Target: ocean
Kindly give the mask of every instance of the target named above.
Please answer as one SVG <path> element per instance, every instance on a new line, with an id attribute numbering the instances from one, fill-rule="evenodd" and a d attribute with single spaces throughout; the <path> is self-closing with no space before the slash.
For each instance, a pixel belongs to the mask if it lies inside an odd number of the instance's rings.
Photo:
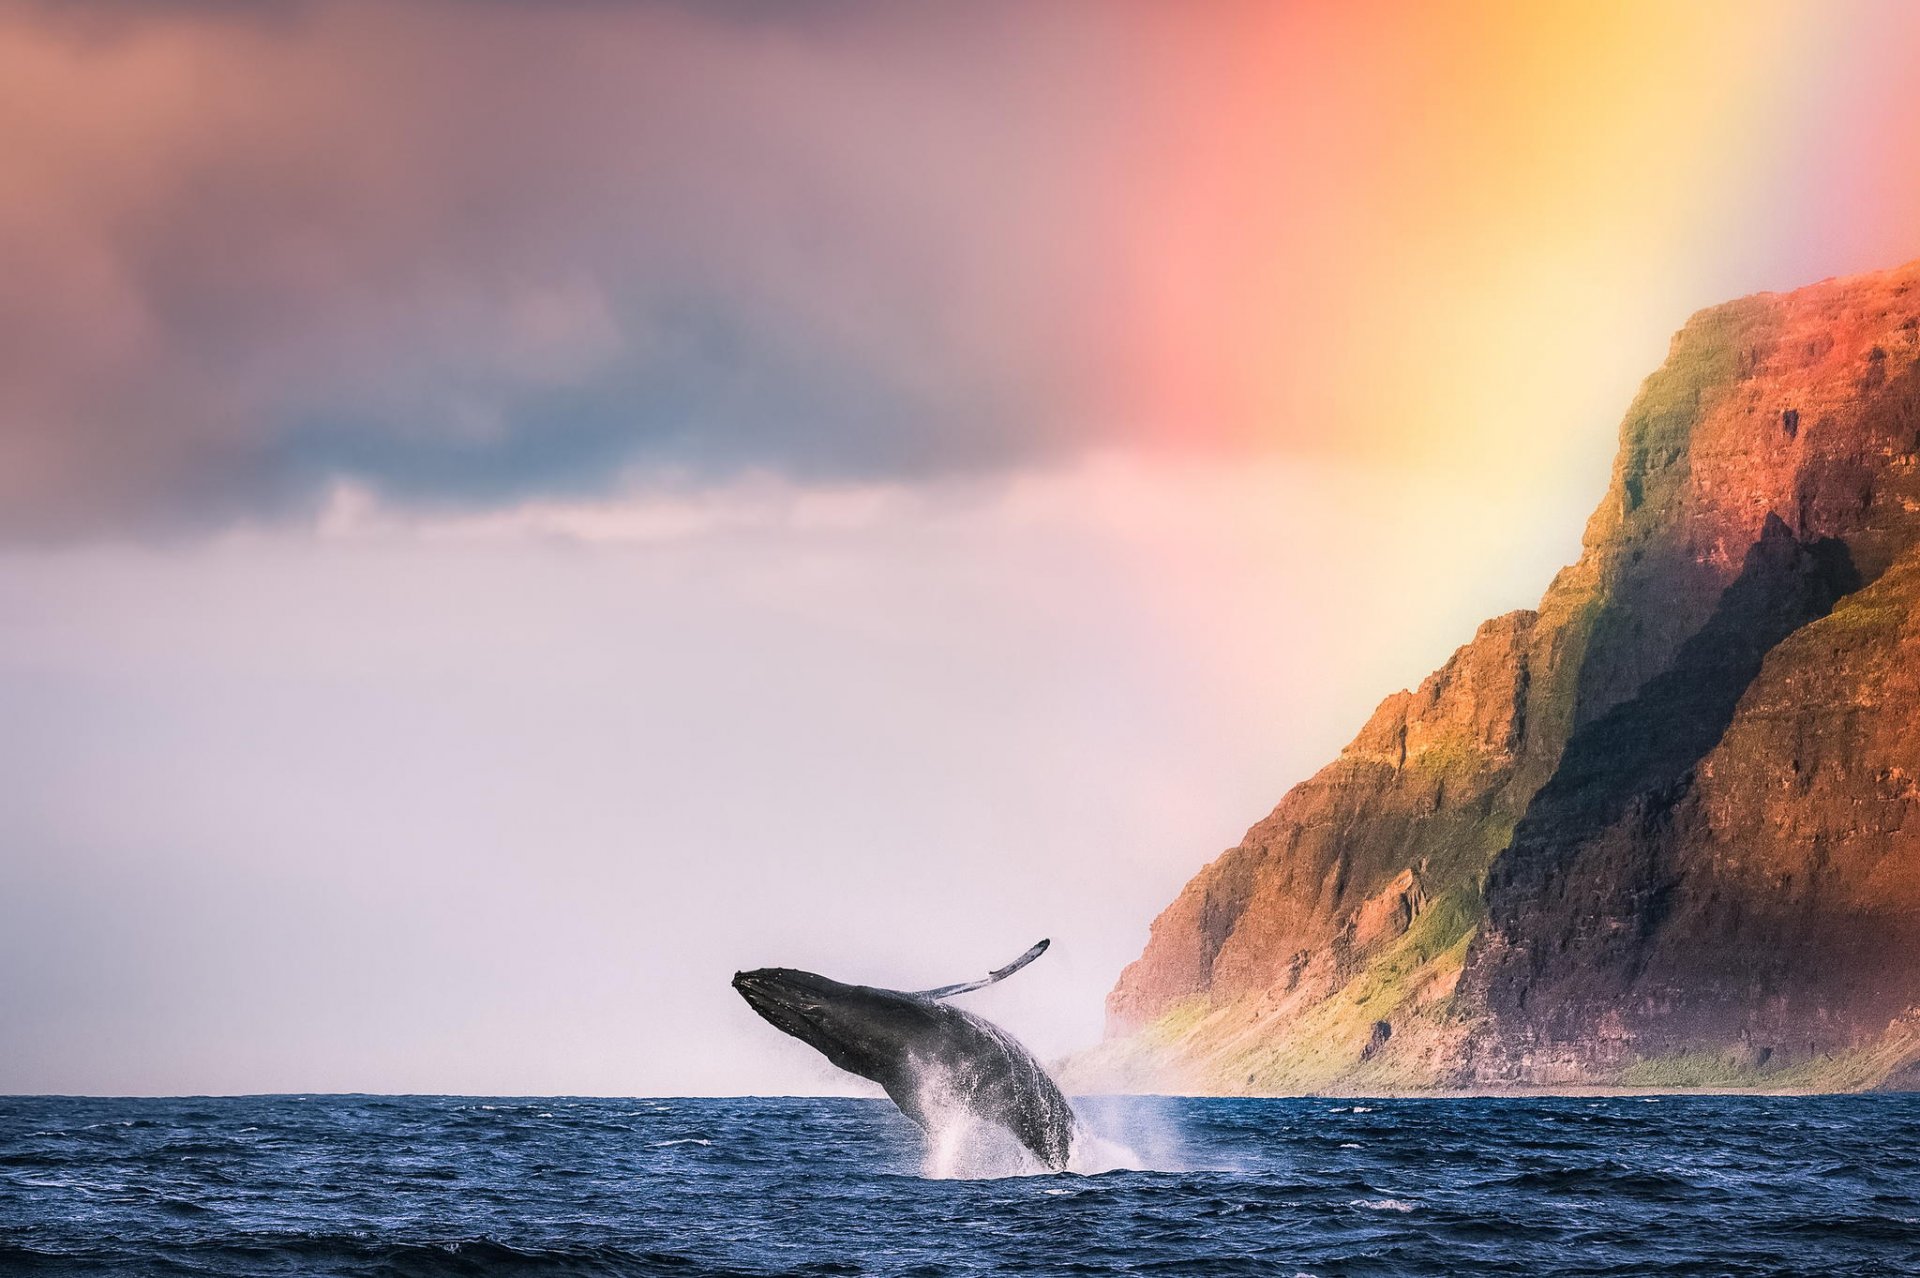
<path id="1" fill-rule="evenodd" d="M 925 1152 L 919 1133 L 884 1100 L 507 1098 L 320 1096 L 166 1099 L 0 1098 L 0 1273 L 10 1275 L 836 1275 L 1153 1274 L 1176 1275 L 1920 1275 L 1920 1096 L 1344 1100 L 1116 1098 L 1076 1102 L 1091 1133 L 1087 1173 L 986 1175 L 966 1148 Z"/>

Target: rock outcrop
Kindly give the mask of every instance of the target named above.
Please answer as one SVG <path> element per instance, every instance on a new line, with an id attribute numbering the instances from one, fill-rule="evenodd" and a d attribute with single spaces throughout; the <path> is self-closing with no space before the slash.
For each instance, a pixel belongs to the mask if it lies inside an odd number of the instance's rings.
<path id="1" fill-rule="evenodd" d="M 1216 1091 L 1395 1090 L 1589 1085 L 1864 1087 L 1920 1080 L 1920 262 L 1902 269 L 1735 301 L 1694 315 L 1628 411 L 1610 489 L 1587 527 L 1580 559 L 1552 582 L 1537 610 L 1493 619 L 1417 690 L 1388 697 L 1350 746 L 1185 887 L 1109 997 L 1109 1041 L 1076 1068 L 1099 1081 Z"/>

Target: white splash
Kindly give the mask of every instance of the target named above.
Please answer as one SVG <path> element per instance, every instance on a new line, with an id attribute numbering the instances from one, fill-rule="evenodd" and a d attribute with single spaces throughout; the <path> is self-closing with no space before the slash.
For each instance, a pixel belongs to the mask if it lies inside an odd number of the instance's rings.
<path id="1" fill-rule="evenodd" d="M 949 1071 L 933 1068 L 918 1069 L 916 1100 L 925 1119 L 925 1148 L 922 1174 L 931 1179 L 984 1179 L 1047 1174 L 1049 1170 L 1006 1129 L 979 1118 L 970 1103 L 970 1080 L 954 1077 Z"/>
<path id="2" fill-rule="evenodd" d="M 1360 1209 L 1379 1211 L 1389 1211 L 1403 1213 L 1410 1213 L 1416 1210 L 1416 1204 L 1393 1198 L 1353 1200 L 1349 1205 Z"/>
<path id="3" fill-rule="evenodd" d="M 922 1174 L 931 1179 L 993 1179 L 1022 1176 L 1043 1176 L 1055 1174 L 1005 1129 L 963 1111 L 948 1111 L 929 1126 Z M 1088 1129 L 1083 1123 L 1076 1122 L 1066 1174 L 1094 1175 L 1127 1170 L 1153 1170 L 1137 1151 Z"/>
<path id="4" fill-rule="evenodd" d="M 1056 1174 L 1005 1128 L 980 1118 L 969 1101 L 970 1087 L 941 1070 L 922 1070 L 916 1099 L 927 1120 L 923 1175 L 931 1179 L 989 1179 Z M 1135 1104 L 1125 1107 L 1106 1105 L 1076 1110 L 1066 1174 L 1095 1175 L 1119 1171 L 1186 1171 L 1175 1151 L 1176 1143 L 1164 1116 Z"/>
<path id="5" fill-rule="evenodd" d="M 1143 1155 L 1130 1146 L 1095 1132 L 1077 1117 L 1068 1168 L 1069 1174 L 1094 1175 L 1117 1171 L 1173 1170 L 1169 1168 L 1151 1166 Z"/>
<path id="6" fill-rule="evenodd" d="M 1175 1102 L 1163 1097 L 1135 1096 L 1082 1096 L 1074 1099 L 1076 1115 L 1076 1150 L 1104 1151 L 1111 1164 L 1097 1170 L 1136 1170 L 1162 1172 L 1185 1172 L 1205 1170 L 1229 1171 L 1237 1169 L 1211 1162 L 1205 1167 L 1196 1166 L 1191 1157 L 1188 1140 Z M 1098 1161 L 1098 1153 L 1089 1156 Z"/>

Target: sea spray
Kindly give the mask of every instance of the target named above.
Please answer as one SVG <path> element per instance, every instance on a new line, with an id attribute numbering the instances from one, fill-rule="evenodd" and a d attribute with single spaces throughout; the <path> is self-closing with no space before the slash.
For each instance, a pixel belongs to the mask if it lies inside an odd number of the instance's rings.
<path id="1" fill-rule="evenodd" d="M 914 1061 L 914 1097 L 925 1136 L 923 1174 L 930 1179 L 991 1179 L 1009 1176 L 1047 1174 L 1050 1170 L 1004 1126 L 980 1118 L 976 1104 L 978 1080 L 967 1072 L 933 1063 Z"/>
<path id="2" fill-rule="evenodd" d="M 922 1174 L 931 1179 L 983 1179 L 1058 1174 L 1043 1163 L 1005 1127 L 981 1117 L 975 1101 L 976 1080 L 959 1071 L 916 1062 L 915 1098 L 925 1134 Z M 1090 1098 L 1090 1103 L 1075 1106 L 1067 1174 L 1096 1175 L 1118 1171 L 1185 1171 L 1176 1122 L 1169 1111 L 1109 1104 L 1110 1098 Z"/>
<path id="3" fill-rule="evenodd" d="M 1102 1171 L 1121 1170 L 1180 1172 L 1199 1170 L 1192 1153 L 1193 1141 L 1181 1116 L 1180 1101 L 1165 1097 L 1098 1095 L 1073 1096 L 1076 1121 L 1075 1164 L 1070 1170 L 1092 1174 Z"/>

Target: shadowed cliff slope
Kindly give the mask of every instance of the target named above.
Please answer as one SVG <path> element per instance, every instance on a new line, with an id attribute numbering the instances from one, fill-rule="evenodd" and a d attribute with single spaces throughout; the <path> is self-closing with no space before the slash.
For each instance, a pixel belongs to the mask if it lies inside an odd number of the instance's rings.
<path id="1" fill-rule="evenodd" d="M 1197 876 L 1154 923 L 1148 946 L 1109 995 L 1109 1042 L 1074 1066 L 1089 1084 L 1254 1092 L 1589 1085 L 1866 1087 L 1920 1079 L 1920 494 L 1920 262 L 1897 270 L 1744 299 L 1694 315 L 1628 410 L 1610 488 L 1588 525 L 1580 558 L 1551 583 L 1538 609 L 1493 619 L 1417 690 L 1388 698 L 1343 753 Z"/>

